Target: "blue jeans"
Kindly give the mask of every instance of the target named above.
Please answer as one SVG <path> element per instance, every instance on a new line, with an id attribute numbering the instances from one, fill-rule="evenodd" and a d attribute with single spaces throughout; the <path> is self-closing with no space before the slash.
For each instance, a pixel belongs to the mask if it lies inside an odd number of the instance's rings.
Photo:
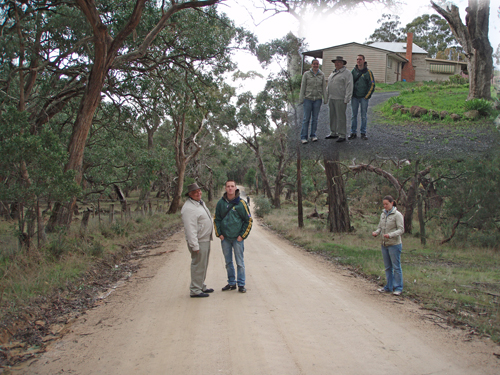
<path id="1" fill-rule="evenodd" d="M 310 137 L 316 137 L 316 133 L 318 121 L 318 118 L 322 102 L 322 98 L 314 101 L 308 99 L 304 99 L 303 108 L 304 113 L 301 134 L 301 140 L 308 140 L 308 132 L 309 122 L 312 116 Z"/>
<path id="2" fill-rule="evenodd" d="M 361 105 L 361 125 L 360 134 L 366 134 L 367 122 L 367 112 L 369 100 L 364 98 L 356 98 L 352 97 L 351 102 L 352 115 L 351 118 L 351 134 L 357 134 L 357 123 L 358 109 Z"/>
<path id="3" fill-rule="evenodd" d="M 389 292 L 396 291 L 403 291 L 403 275 L 402 273 L 401 262 L 402 244 L 397 244 L 399 245 L 385 246 L 381 247 L 384 262 L 387 284 L 384 288 Z"/>
<path id="4" fill-rule="evenodd" d="M 238 242 L 236 239 L 232 240 L 224 239 L 221 243 L 223 254 L 225 259 L 226 267 L 228 278 L 228 284 L 232 285 L 245 286 L 245 276 L 244 253 L 244 241 Z M 233 263 L 233 252 L 234 250 L 234 255 L 237 266 L 237 281 L 235 275 L 235 271 Z"/>

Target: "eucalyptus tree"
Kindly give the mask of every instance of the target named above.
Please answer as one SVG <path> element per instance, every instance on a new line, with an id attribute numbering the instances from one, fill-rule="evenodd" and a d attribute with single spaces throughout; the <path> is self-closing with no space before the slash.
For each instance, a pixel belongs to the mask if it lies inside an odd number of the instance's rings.
<path id="1" fill-rule="evenodd" d="M 448 23 L 454 35 L 462 47 L 467 60 L 469 79 L 469 94 L 467 99 L 480 98 L 491 99 L 491 79 L 493 71 L 493 49 L 489 41 L 489 24 L 490 0 L 469 0 L 466 10 L 465 21 L 465 25 L 460 15 L 458 7 L 452 4 L 444 3 L 440 5 L 436 2 L 431 1 L 432 6 Z"/>
<path id="2" fill-rule="evenodd" d="M 2 79 L 2 103 L 15 103 L 20 112 L 26 110 L 30 113 L 31 132 L 37 132 L 72 100 L 78 100 L 79 104 L 68 145 L 68 158 L 63 171 L 74 170 L 77 184 L 81 182 L 85 146 L 95 112 L 101 101 L 103 89 L 108 82 L 111 73 L 132 67 L 146 69 L 152 64 L 167 67 L 174 63 L 178 54 L 171 54 L 172 48 L 166 48 L 161 60 L 151 61 L 148 53 L 157 38 L 175 35 L 177 25 L 171 22 L 172 15 L 190 8 L 202 8 L 217 4 L 219 0 L 191 1 L 165 1 L 160 3 L 144 0 L 126 2 L 113 0 L 98 2 L 91 0 L 71 0 L 63 2 L 56 0 L 34 0 L 23 2 L 9 0 L 2 3 L 2 51 L 4 72 Z M 58 224 L 69 224 L 76 201 L 75 196 L 67 206 L 65 215 L 60 203 L 56 209 L 54 222 Z M 23 173 L 25 180 L 30 177 Z"/>

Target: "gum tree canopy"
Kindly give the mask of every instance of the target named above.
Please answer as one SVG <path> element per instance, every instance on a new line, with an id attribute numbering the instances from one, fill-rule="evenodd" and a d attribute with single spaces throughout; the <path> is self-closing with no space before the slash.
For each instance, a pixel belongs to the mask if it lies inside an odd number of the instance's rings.
<path id="1" fill-rule="evenodd" d="M 468 99 L 477 98 L 491 99 L 491 79 L 493 71 L 493 50 L 488 38 L 489 26 L 490 0 L 469 0 L 466 10 L 465 25 L 460 17 L 458 6 L 446 4 L 445 8 L 440 6 L 435 2 L 431 1 L 432 6 L 448 23 L 454 35 L 461 45 L 468 60 L 469 84 L 470 82 Z"/>

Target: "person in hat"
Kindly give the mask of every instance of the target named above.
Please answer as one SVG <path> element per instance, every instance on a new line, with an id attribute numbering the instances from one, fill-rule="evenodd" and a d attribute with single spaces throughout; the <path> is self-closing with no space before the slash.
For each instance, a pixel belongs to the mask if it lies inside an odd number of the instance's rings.
<path id="1" fill-rule="evenodd" d="M 351 72 L 347 70 L 345 66 L 347 62 L 342 56 L 338 56 L 332 61 L 335 65 L 335 69 L 328 78 L 327 91 L 327 98 L 329 106 L 330 122 L 330 133 L 325 139 L 333 139 L 338 138 L 336 142 L 344 142 L 346 139 L 346 127 L 347 123 L 346 118 L 346 112 L 347 106 L 351 99 L 353 91 L 353 78 Z"/>
<path id="2" fill-rule="evenodd" d="M 311 120 L 310 136 L 310 140 L 315 143 L 318 139 L 316 133 L 318 121 L 318 116 L 321 108 L 322 100 L 326 105 L 326 82 L 324 74 L 319 68 L 319 61 L 315 58 L 312 62 L 311 69 L 307 71 L 303 74 L 299 98 L 299 105 L 303 103 L 303 118 L 301 134 L 301 140 L 302 144 L 308 144 L 308 133 L 309 123 Z"/>
<path id="3" fill-rule="evenodd" d="M 207 271 L 210 252 L 210 242 L 212 238 L 213 229 L 212 224 L 212 217 L 209 210 L 201 199 L 202 192 L 199 186 L 195 183 L 188 185 L 186 194 L 189 198 L 184 204 L 181 211 L 182 220 L 184 225 L 185 233 L 188 249 L 191 255 L 191 274 L 190 297 L 208 297 L 214 290 L 205 286 L 205 280 Z"/>
<path id="4" fill-rule="evenodd" d="M 248 236 L 252 227 L 252 218 L 248 207 L 245 201 L 240 198 L 240 193 L 234 180 L 228 180 L 225 184 L 225 192 L 223 196 L 217 204 L 214 222 L 216 236 L 221 239 L 221 245 L 225 261 L 228 280 L 228 284 L 221 289 L 224 291 L 235 290 L 238 285 L 238 292 L 245 293 L 246 291 L 245 284 L 244 241 Z M 237 267 L 237 276 L 236 278 L 233 262 L 233 251 Z"/>
<path id="5" fill-rule="evenodd" d="M 352 71 L 353 81 L 353 95 L 351 103 L 352 112 L 351 121 L 351 133 L 348 138 L 350 140 L 357 138 L 357 118 L 359 107 L 361 107 L 361 126 L 360 131 L 362 140 L 367 140 L 367 112 L 369 100 L 373 93 L 375 88 L 375 80 L 372 71 L 368 69 L 367 64 L 365 60 L 365 56 L 361 54 L 357 56 L 356 65 Z"/>

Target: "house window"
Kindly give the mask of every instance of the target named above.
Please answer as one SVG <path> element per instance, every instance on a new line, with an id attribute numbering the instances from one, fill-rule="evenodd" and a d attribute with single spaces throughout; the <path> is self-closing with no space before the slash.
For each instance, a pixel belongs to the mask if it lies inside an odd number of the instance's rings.
<path id="1" fill-rule="evenodd" d="M 430 64 L 430 71 L 431 73 L 444 74 L 454 74 L 455 72 L 455 66 L 450 64 Z"/>
<path id="2" fill-rule="evenodd" d="M 393 59 L 389 58 L 387 60 L 387 66 L 388 68 L 392 68 L 392 60 Z"/>

